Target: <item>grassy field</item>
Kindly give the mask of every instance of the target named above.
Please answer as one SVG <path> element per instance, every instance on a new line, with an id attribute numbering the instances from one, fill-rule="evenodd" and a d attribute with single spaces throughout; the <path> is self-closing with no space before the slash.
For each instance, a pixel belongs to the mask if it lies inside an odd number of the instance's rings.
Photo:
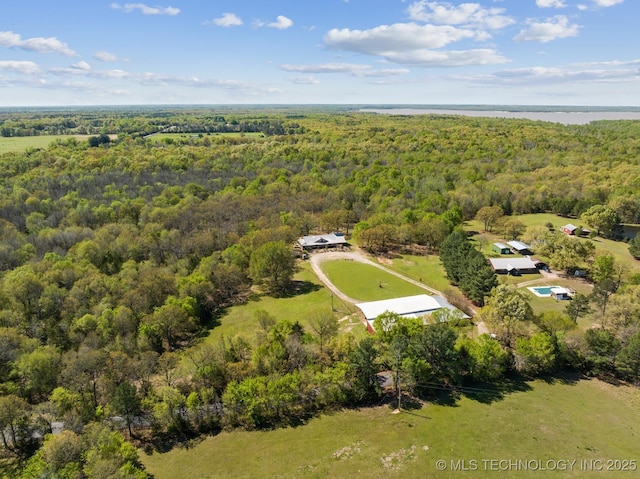
<path id="1" fill-rule="evenodd" d="M 437 255 L 422 256 L 410 255 L 402 255 L 393 259 L 390 264 L 386 263 L 383 265 L 416 281 L 421 281 L 426 285 L 431 287 L 437 290 L 442 291 L 452 287 L 446 278 L 446 273 Z"/>
<path id="2" fill-rule="evenodd" d="M 167 453 L 141 454 L 142 461 L 156 479 L 187 477 L 194 479 L 237 478 L 399 478 L 407 479 L 528 478 L 614 478 L 635 477 L 633 472 L 586 471 L 588 464 L 599 465 L 597 461 L 631 460 L 640 461 L 637 439 L 640 432 L 640 390 L 623 386 L 616 387 L 596 380 L 536 382 L 515 384 L 518 391 L 503 396 L 464 397 L 452 404 L 427 404 L 421 408 L 393 414 L 388 406 L 343 411 L 314 418 L 301 427 L 255 432 L 225 432 L 187 448 L 175 449 Z M 527 471 L 503 464 L 487 462 L 492 461 L 534 461 L 528 464 L 550 467 L 560 463 L 546 461 L 578 461 L 566 470 Z M 463 460 L 467 468 L 477 467 L 470 472 L 460 470 Z"/>
<path id="3" fill-rule="evenodd" d="M 64 139 L 71 138 L 84 139 L 88 138 L 88 135 L 73 135 L 69 136 L 63 135 L 56 136 L 54 135 L 44 135 L 42 136 L 14 137 L 0 137 L 0 154 L 11 152 L 15 152 L 24 151 L 30 148 L 45 148 L 52 142 L 57 139 Z"/>
<path id="4" fill-rule="evenodd" d="M 206 341 L 214 343 L 223 337 L 232 337 L 239 333 L 252 337 L 257 325 L 255 314 L 258 310 L 266 311 L 278 320 L 300 321 L 301 325 L 306 325 L 311 314 L 317 311 L 331 311 L 332 299 L 329 291 L 321 285 L 306 262 L 301 262 L 299 271 L 294 278 L 302 288 L 301 293 L 285 298 L 275 298 L 267 296 L 257 296 L 246 304 L 230 308 L 220 319 L 220 324 L 212 329 Z M 354 312 L 354 308 L 333 298 L 334 307 L 337 315 L 341 318 Z M 343 327 L 364 335 L 366 331 L 365 327 L 357 328 L 355 319 L 347 321 L 341 323 Z"/>
<path id="5" fill-rule="evenodd" d="M 427 294 L 426 290 L 373 266 L 348 260 L 323 261 L 321 268 L 334 285 L 349 297 L 362 301 L 373 301 L 420 294 Z"/>

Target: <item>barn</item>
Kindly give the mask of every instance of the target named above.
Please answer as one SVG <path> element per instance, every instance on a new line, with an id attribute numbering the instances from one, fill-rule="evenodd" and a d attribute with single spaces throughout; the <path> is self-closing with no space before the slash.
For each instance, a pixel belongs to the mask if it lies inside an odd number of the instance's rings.
<path id="1" fill-rule="evenodd" d="M 386 312 L 390 312 L 395 313 L 403 317 L 415 318 L 419 318 L 432 313 L 437 310 L 444 308 L 452 310 L 457 310 L 454 306 L 449 303 L 443 298 L 439 296 L 431 296 L 424 294 L 419 295 L 382 300 L 357 304 L 355 305 L 363 314 L 366 320 L 368 330 L 372 333 L 374 332 L 373 323 L 378 316 Z M 461 317 L 468 317 L 466 314 L 462 313 Z"/>

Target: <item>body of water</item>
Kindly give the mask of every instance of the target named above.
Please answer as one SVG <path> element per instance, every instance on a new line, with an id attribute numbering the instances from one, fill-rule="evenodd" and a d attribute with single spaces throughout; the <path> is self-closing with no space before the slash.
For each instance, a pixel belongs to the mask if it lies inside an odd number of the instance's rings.
<path id="1" fill-rule="evenodd" d="M 593 121 L 606 120 L 640 120 L 640 111 L 634 111 L 540 111 L 518 111 L 496 110 L 455 109 L 417 108 L 362 108 L 360 112 L 367 112 L 391 115 L 456 115 L 472 117 L 483 117 L 538 120 L 569 125 L 587 124 Z"/>

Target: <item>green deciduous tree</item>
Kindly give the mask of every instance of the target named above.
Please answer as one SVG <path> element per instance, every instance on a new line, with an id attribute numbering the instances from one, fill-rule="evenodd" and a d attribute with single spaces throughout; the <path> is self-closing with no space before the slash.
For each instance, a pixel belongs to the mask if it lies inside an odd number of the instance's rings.
<path id="1" fill-rule="evenodd" d="M 291 248 L 283 242 L 268 242 L 254 250 L 251 255 L 249 268 L 250 270 L 250 275 L 254 281 L 264 286 L 268 293 L 278 296 L 282 296 L 286 294 L 289 289 L 295 270 L 295 260 Z"/>
<path id="2" fill-rule="evenodd" d="M 507 368 L 509 357 L 508 353 L 504 350 L 498 341 L 492 338 L 487 334 L 482 334 L 475 340 L 468 338 L 462 341 L 458 347 L 462 354 L 468 357 L 470 373 L 473 379 L 480 381 L 492 381 L 498 379 L 503 375 Z"/>
<path id="3" fill-rule="evenodd" d="M 506 346 L 514 349 L 516 338 L 525 334 L 527 327 L 527 323 L 533 320 L 534 316 L 533 310 L 529 302 L 529 298 L 525 292 L 518 289 L 512 285 L 501 284 L 495 288 L 487 302 L 485 309 L 482 313 L 482 317 L 496 333 Z"/>
<path id="4" fill-rule="evenodd" d="M 606 237 L 612 236 L 612 234 L 619 225 L 620 221 L 616 210 L 607 205 L 594 205 L 587 210 L 581 215 L 581 219 L 588 225 L 593 228 L 596 228 L 598 233 Z"/>
<path id="5" fill-rule="evenodd" d="M 475 219 L 483 223 L 484 231 L 491 232 L 497 221 L 504 216 L 504 212 L 502 208 L 496 205 L 497 206 L 485 206 L 481 208 L 476 214 Z"/>
<path id="6" fill-rule="evenodd" d="M 550 372 L 555 366 L 556 355 L 555 344 L 550 334 L 543 332 L 538 332 L 527 338 L 521 337 L 516 339 L 516 345 L 514 353 L 516 369 L 522 373 L 535 375 Z"/>

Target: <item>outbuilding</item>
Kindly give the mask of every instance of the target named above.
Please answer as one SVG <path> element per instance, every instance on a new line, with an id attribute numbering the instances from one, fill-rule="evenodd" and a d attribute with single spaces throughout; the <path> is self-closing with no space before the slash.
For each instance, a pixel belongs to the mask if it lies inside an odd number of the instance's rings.
<path id="1" fill-rule="evenodd" d="M 495 252 L 499 254 L 511 254 L 512 252 L 509 246 L 504 244 L 504 243 L 497 242 L 495 243 L 494 243 L 492 248 L 493 252 Z"/>
<path id="2" fill-rule="evenodd" d="M 530 246 L 522 242 L 518 241 L 509 241 L 508 244 L 514 252 L 523 255 L 529 255 L 533 254 Z"/>
<path id="3" fill-rule="evenodd" d="M 447 302 L 443 297 L 423 294 L 419 295 L 355 304 L 355 306 L 360 309 L 364 316 L 367 324 L 367 328 L 372 334 L 374 331 L 373 324 L 376 318 L 382 314 L 388 312 L 395 313 L 402 317 L 415 318 L 420 318 L 430 314 L 437 310 L 444 308 L 452 310 L 458 310 L 454 306 Z M 469 318 L 466 314 L 462 313 L 461 317 Z"/>
<path id="4" fill-rule="evenodd" d="M 570 300 L 572 295 L 572 291 L 566 288 L 557 286 L 551 288 L 551 296 L 557 300 Z"/>

